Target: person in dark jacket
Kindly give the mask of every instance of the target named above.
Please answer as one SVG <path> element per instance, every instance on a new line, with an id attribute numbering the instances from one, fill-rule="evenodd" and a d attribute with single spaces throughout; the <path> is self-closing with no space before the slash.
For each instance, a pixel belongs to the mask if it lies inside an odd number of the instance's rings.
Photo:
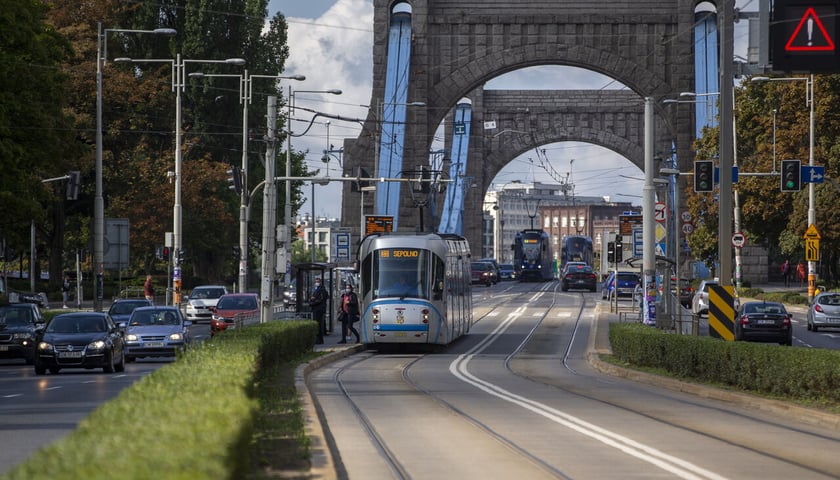
<path id="1" fill-rule="evenodd" d="M 342 339 L 337 343 L 347 343 L 346 338 L 348 334 L 348 330 L 354 334 L 356 339 L 356 343 L 360 343 L 360 334 L 352 324 L 360 319 L 358 296 L 353 291 L 352 285 L 347 284 L 345 292 L 342 296 L 339 308 L 339 317 L 342 327 Z"/>
<path id="2" fill-rule="evenodd" d="M 310 297 L 309 302 L 312 312 L 313 318 L 318 324 L 318 334 L 316 342 L 318 344 L 323 344 L 326 331 L 325 316 L 329 295 L 321 283 L 321 279 L 315 279 L 315 286 Z"/>

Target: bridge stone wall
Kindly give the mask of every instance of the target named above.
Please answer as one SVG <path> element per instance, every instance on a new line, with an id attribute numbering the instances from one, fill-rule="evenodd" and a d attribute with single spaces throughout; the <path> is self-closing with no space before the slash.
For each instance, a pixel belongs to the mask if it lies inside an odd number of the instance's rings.
<path id="1" fill-rule="evenodd" d="M 612 149 L 642 167 L 643 161 L 643 98 L 655 98 L 656 151 L 670 151 L 671 140 L 675 143 L 681 169 L 688 169 L 693 161 L 691 146 L 694 134 L 691 110 L 662 104 L 660 100 L 693 89 L 693 44 L 694 0 L 622 1 L 514 1 L 412 0 L 412 50 L 408 102 L 425 102 L 425 107 L 408 107 L 404 168 L 409 169 L 428 164 L 428 155 L 435 132 L 461 98 L 471 97 L 475 111 L 468 174 L 477 180 L 465 203 L 465 235 L 477 249 L 480 244 L 482 198 L 496 173 L 518 154 L 541 145 L 563 140 L 589 142 Z M 490 79 L 513 70 L 539 65 L 568 65 L 589 69 L 613 78 L 630 89 L 589 92 L 555 91 L 535 99 L 533 92 L 509 91 L 507 95 L 521 95 L 523 104 L 514 99 L 501 100 L 481 88 Z M 373 92 L 371 106 L 383 103 L 388 29 L 392 1 L 374 0 Z M 372 109 L 359 138 L 345 141 L 345 170 L 361 166 L 373 174 L 378 109 Z M 413 232 L 419 225 L 419 213 L 407 191 L 401 200 L 399 229 Z M 359 226 L 359 194 L 346 189 L 341 222 L 348 227 Z M 481 125 L 490 111 L 497 116 L 497 131 L 511 129 L 529 132 L 527 136 L 504 134 L 488 141 Z M 365 195 L 365 213 L 373 213 L 373 195 Z M 505 108 L 524 108 L 530 111 L 504 113 Z"/>

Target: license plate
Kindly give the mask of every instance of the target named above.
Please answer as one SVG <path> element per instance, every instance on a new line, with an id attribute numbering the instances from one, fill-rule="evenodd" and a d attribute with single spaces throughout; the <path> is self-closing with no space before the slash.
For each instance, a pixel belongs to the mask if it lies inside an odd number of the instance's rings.
<path id="1" fill-rule="evenodd" d="M 406 337 L 406 332 L 395 332 L 394 335 L 396 337 Z"/>
<path id="2" fill-rule="evenodd" d="M 773 325 L 776 323 L 775 320 L 769 319 L 760 319 L 755 322 L 759 325 Z"/>
<path id="3" fill-rule="evenodd" d="M 9 350 L 9 346 L 7 345 L 0 345 L 0 351 L 7 351 Z"/>
<path id="4" fill-rule="evenodd" d="M 62 358 L 82 358 L 83 354 L 83 352 L 79 351 L 78 352 L 74 351 L 75 352 L 59 352 L 59 357 Z"/>
<path id="5" fill-rule="evenodd" d="M 155 348 L 164 347 L 164 342 L 147 342 L 143 345 L 146 347 L 151 348 Z"/>
<path id="6" fill-rule="evenodd" d="M 828 319 L 828 323 L 840 323 L 840 318 L 836 317 L 832 317 Z"/>

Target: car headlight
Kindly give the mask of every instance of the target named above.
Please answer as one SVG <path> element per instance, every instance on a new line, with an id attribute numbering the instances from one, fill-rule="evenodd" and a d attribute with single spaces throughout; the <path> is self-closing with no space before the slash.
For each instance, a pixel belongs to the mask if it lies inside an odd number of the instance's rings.
<path id="1" fill-rule="evenodd" d="M 106 345 L 104 341 L 102 340 L 97 340 L 95 341 L 90 343 L 87 347 L 88 350 L 97 351 L 104 350 L 104 349 Z"/>
<path id="2" fill-rule="evenodd" d="M 126 341 L 130 341 L 133 342 L 138 341 L 138 336 L 135 334 L 127 334 L 125 338 L 126 338 Z"/>
<path id="3" fill-rule="evenodd" d="M 180 333 L 174 333 L 169 336 L 169 340 L 174 341 L 183 341 L 183 335 Z"/>
<path id="4" fill-rule="evenodd" d="M 42 351 L 52 351 L 54 347 L 53 346 L 53 345 L 47 342 L 46 342 L 41 341 L 38 345 L 38 349 Z"/>

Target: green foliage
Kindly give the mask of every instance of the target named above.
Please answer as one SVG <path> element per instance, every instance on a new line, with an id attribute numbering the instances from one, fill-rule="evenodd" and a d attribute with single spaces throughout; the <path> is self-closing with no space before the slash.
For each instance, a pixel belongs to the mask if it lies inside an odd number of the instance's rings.
<path id="1" fill-rule="evenodd" d="M 805 401 L 813 400 L 829 404 L 836 408 L 840 406 L 840 372 L 835 367 L 840 361 L 840 351 L 833 350 L 787 347 L 746 342 L 729 342 L 709 337 L 698 337 L 673 334 L 639 324 L 611 323 L 609 335 L 614 357 L 634 366 L 662 369 L 681 378 L 726 385 L 790 400 Z"/>
<path id="2" fill-rule="evenodd" d="M 65 438 L 44 448 L 7 474 L 6 479 L 109 478 L 117 471 L 123 479 L 198 479 L 243 478 L 259 468 L 244 452 L 249 451 L 256 436 L 266 436 L 265 427 L 257 422 L 280 404 L 266 401 L 270 395 L 282 394 L 282 404 L 292 412 L 299 411 L 296 397 L 264 375 L 279 372 L 312 349 L 317 331 L 317 323 L 309 321 L 284 321 L 267 323 L 226 332 L 189 350 L 174 363 L 155 371 L 121 392 L 117 398 L 104 404 L 79 424 L 78 428 Z M 303 423 L 294 421 L 282 425 L 271 434 L 300 438 L 303 434 Z M 305 443 L 302 451 L 295 450 L 295 455 L 306 459 Z"/>

